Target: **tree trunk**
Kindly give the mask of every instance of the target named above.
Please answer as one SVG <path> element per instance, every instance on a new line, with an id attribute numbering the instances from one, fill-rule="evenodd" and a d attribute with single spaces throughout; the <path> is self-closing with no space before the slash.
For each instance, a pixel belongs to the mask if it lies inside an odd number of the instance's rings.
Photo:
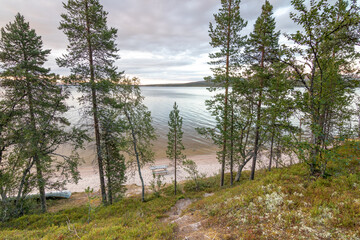
<path id="1" fill-rule="evenodd" d="M 29 173 L 30 173 L 30 170 L 33 166 L 34 162 L 33 158 L 32 160 L 31 158 L 28 166 L 23 172 L 22 176 L 18 190 L 17 196 L 15 200 L 15 205 L 18 210 L 20 207 L 21 198 L 22 198 L 23 189 L 26 183 L 26 178 Z"/>
<path id="2" fill-rule="evenodd" d="M 95 84 L 95 77 L 93 59 L 93 54 L 91 38 L 89 13 L 88 12 L 88 1 L 85 1 L 86 17 L 87 40 L 89 56 L 90 76 L 91 89 L 92 105 L 93 116 L 96 145 L 98 164 L 100 181 L 100 185 L 103 205 L 107 205 L 107 201 L 105 183 L 104 173 L 103 166 L 103 159 L 101 151 L 101 143 L 99 126 L 98 117 L 98 111 L 96 91 Z"/>
<path id="3" fill-rule="evenodd" d="M 254 180 L 256 165 L 257 157 L 259 149 L 260 128 L 261 109 L 261 104 L 262 90 L 260 90 L 259 97 L 260 99 L 257 106 L 257 117 L 256 130 L 255 137 L 254 150 L 254 154 L 251 171 L 250 180 Z"/>
<path id="4" fill-rule="evenodd" d="M 241 177 L 242 171 L 245 165 L 246 164 L 242 164 L 240 165 L 239 165 L 237 174 L 235 178 L 235 181 L 238 182 L 239 182 Z"/>
<path id="5" fill-rule="evenodd" d="M 228 13 L 228 17 L 227 40 L 227 45 L 226 50 L 227 48 L 226 59 L 226 72 L 225 81 L 224 112 L 224 116 L 223 137 L 223 144 L 222 155 L 221 176 L 221 181 L 220 186 L 224 186 L 225 169 L 225 165 L 227 148 L 227 125 L 228 119 L 227 121 L 228 115 L 228 97 L 229 77 L 229 73 L 230 43 L 230 38 L 231 22 L 230 24 L 231 10 L 232 0 L 229 1 Z"/>
<path id="6" fill-rule="evenodd" d="M 42 212 L 46 212 L 47 210 L 46 204 L 45 187 L 45 183 L 43 178 L 42 171 L 41 162 L 37 154 L 35 154 L 34 158 L 35 166 L 36 164 L 37 178 L 37 182 L 39 189 L 40 199 Z"/>
<path id="7" fill-rule="evenodd" d="M 269 162 L 268 171 L 271 171 L 273 156 L 273 151 L 274 139 L 274 135 L 275 135 L 274 131 L 273 131 L 271 139 L 270 154 L 270 158 Z"/>
<path id="8" fill-rule="evenodd" d="M 110 161 L 111 163 L 109 148 L 109 144 L 107 140 L 105 140 L 106 156 L 106 162 L 107 180 L 107 199 L 109 204 L 112 205 L 113 201 L 112 203 L 113 198 L 112 193 L 112 187 L 111 174 Z M 107 139 L 106 137 L 105 139 Z"/>
<path id="9" fill-rule="evenodd" d="M 246 165 L 251 159 L 252 157 L 247 158 L 249 159 L 244 159 L 244 162 L 243 163 L 239 165 L 237 174 L 235 178 L 235 181 L 238 182 L 240 181 L 241 175 L 243 169 Z"/>
<path id="10" fill-rule="evenodd" d="M 177 119 L 174 120 L 176 121 L 174 133 L 175 140 L 174 144 L 175 144 L 174 148 L 175 152 L 174 156 L 175 164 L 175 170 L 174 174 L 175 179 L 174 184 L 175 184 L 174 189 L 174 193 L 176 196 L 177 192 L 177 125 L 178 127 Z"/>
<path id="11" fill-rule="evenodd" d="M 254 156 L 252 164 L 250 179 L 250 180 L 254 180 L 255 172 L 256 168 L 256 164 L 259 147 L 260 131 L 261 116 L 262 98 L 263 84 L 263 80 L 261 76 L 260 81 L 260 87 L 259 98 L 257 106 L 257 114 L 256 131 L 255 135 L 254 152 Z M 260 65 L 263 70 L 264 66 L 265 50 L 263 46 L 262 51 L 261 60 Z"/>
<path id="12" fill-rule="evenodd" d="M 128 120 L 129 124 L 131 128 L 132 135 L 133 141 L 133 146 L 137 162 L 138 171 L 142 186 L 142 202 L 145 202 L 145 190 L 144 181 L 141 172 L 141 168 L 140 164 L 139 155 L 137 148 L 137 142 L 135 133 L 133 124 L 132 123 L 131 119 L 127 111 L 125 109 L 125 114 Z"/>
<path id="13" fill-rule="evenodd" d="M 230 140 L 231 147 L 230 152 L 230 184 L 232 187 L 233 183 L 233 164 L 234 146 L 234 108 L 233 103 L 232 101 L 231 108 L 231 123 Z"/>
<path id="14" fill-rule="evenodd" d="M 34 106 L 32 93 L 32 89 L 30 84 L 28 80 L 27 83 L 27 87 L 28 101 L 30 117 L 30 122 L 32 130 L 32 141 L 31 146 L 32 144 L 31 154 L 34 161 L 36 167 L 36 171 L 37 183 L 39 190 L 40 200 L 42 212 L 46 212 L 47 210 L 46 206 L 45 187 L 45 183 L 43 177 L 42 170 L 41 161 L 39 157 L 39 151 L 38 140 L 36 123 L 34 110 Z"/>

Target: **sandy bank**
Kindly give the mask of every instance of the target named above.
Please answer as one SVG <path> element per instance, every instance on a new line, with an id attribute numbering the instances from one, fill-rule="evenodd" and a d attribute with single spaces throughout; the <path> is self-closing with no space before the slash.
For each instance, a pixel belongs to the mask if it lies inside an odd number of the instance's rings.
<path id="1" fill-rule="evenodd" d="M 84 165 L 86 166 L 80 166 L 79 170 L 81 176 L 81 180 L 76 184 L 71 183 L 66 185 L 65 189 L 74 192 L 82 192 L 89 186 L 95 190 L 99 190 L 99 176 L 97 166 Z M 215 153 L 211 154 L 203 155 L 198 155 L 187 157 L 197 163 L 199 171 L 206 174 L 208 176 L 219 173 L 220 168 L 220 164 L 216 158 L 216 154 Z M 154 165 L 168 165 L 168 174 L 164 176 L 164 182 L 171 183 L 174 177 L 174 167 L 171 165 L 169 160 L 165 158 L 155 160 Z M 146 185 L 148 185 L 153 178 L 150 168 L 151 165 L 148 165 L 142 168 L 142 174 Z M 128 173 L 126 185 L 130 185 L 134 184 L 140 186 L 141 184 L 137 171 L 134 175 Z M 188 175 L 184 170 L 180 168 L 177 172 L 177 177 L 178 181 L 185 180 Z"/>
<path id="2" fill-rule="evenodd" d="M 81 180 L 76 184 L 71 183 L 66 185 L 65 189 L 74 192 L 82 192 L 88 187 L 98 190 L 100 188 L 99 183 L 99 176 L 97 166 L 85 165 L 79 168 Z M 210 176 L 220 173 L 220 164 L 216 158 L 216 153 L 210 153 L 212 154 L 196 155 L 188 157 L 188 159 L 191 159 L 196 162 L 199 172 L 206 174 L 206 176 Z M 145 184 L 148 185 L 153 178 L 152 172 L 150 169 L 150 165 L 168 165 L 168 174 L 164 176 L 164 182 L 169 183 L 173 182 L 174 176 L 174 168 L 170 162 L 168 158 L 161 158 L 156 160 L 154 164 L 148 165 L 142 168 L 142 174 Z M 133 176 L 129 171 L 127 174 L 127 180 L 126 185 L 134 185 L 141 186 L 141 182 L 137 172 L 137 170 Z M 268 163 L 268 159 L 266 153 L 259 156 L 257 164 L 257 169 L 263 168 L 267 167 Z M 182 168 L 178 168 L 177 175 L 177 181 L 187 180 L 188 175 Z M 285 159 L 285 163 L 287 164 L 296 162 L 298 160 L 291 160 L 288 155 Z M 251 166 L 251 160 L 246 166 L 243 170 L 249 170 Z M 235 168 L 234 171 L 238 171 Z"/>

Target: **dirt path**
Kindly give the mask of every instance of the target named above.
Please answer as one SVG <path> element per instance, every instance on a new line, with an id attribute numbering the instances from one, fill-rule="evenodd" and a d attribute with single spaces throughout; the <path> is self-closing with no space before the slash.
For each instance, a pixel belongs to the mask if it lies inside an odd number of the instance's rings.
<path id="1" fill-rule="evenodd" d="M 185 209 L 192 203 L 197 200 L 185 199 L 179 199 L 173 208 L 167 213 L 168 217 L 163 220 L 164 222 L 169 223 L 174 223 L 178 226 L 175 229 L 175 239 L 198 240 L 219 239 L 221 238 L 217 238 L 217 234 L 214 229 L 210 229 L 206 228 L 203 224 L 206 220 L 193 213 L 182 214 Z"/>

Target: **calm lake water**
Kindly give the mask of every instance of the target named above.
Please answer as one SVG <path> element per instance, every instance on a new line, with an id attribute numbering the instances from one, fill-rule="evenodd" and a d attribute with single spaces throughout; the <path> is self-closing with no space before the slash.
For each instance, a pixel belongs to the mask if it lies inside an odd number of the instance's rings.
<path id="1" fill-rule="evenodd" d="M 151 112 L 153 119 L 153 126 L 155 127 L 158 138 L 154 143 L 155 158 L 162 158 L 166 157 L 168 122 L 169 114 L 172 109 L 174 102 L 178 104 L 181 116 L 183 117 L 183 132 L 184 130 L 183 142 L 186 149 L 185 153 L 189 156 L 193 155 L 210 154 L 216 152 L 216 147 L 207 139 L 197 133 L 195 128 L 200 127 L 212 127 L 216 124 L 214 118 L 207 110 L 205 104 L 205 100 L 210 99 L 213 94 L 208 91 L 205 87 L 151 87 L 141 86 L 142 94 L 145 98 L 144 103 Z M 72 124 L 77 125 L 86 123 L 86 120 L 81 118 L 83 107 L 79 105 L 78 98 L 82 95 L 77 90 L 76 86 L 70 87 L 71 97 L 67 100 L 67 104 L 72 107 L 66 116 Z M 95 159 L 95 148 L 94 143 L 89 143 L 85 150 L 80 150 L 78 154 L 86 160 L 87 164 Z M 62 146 L 59 151 L 64 153 L 69 151 L 69 146 Z M 299 121 L 295 116 L 292 120 L 295 125 L 299 125 Z M 356 95 L 360 96 L 360 89 L 356 89 Z M 354 123 L 358 123 L 358 118 L 354 115 Z M 87 119 L 88 125 L 92 124 L 92 119 Z M 352 108 L 357 108 L 354 102 Z M 299 92 L 304 89 L 298 88 Z M 357 98 L 354 98 L 355 102 L 357 102 Z"/>
<path id="2" fill-rule="evenodd" d="M 205 104 L 205 100 L 209 99 L 213 95 L 204 87 L 151 87 L 141 86 L 142 95 L 145 97 L 144 102 L 150 111 L 153 118 L 153 126 L 155 127 L 158 138 L 154 143 L 154 150 L 156 154 L 156 158 L 161 158 L 166 157 L 167 138 L 169 114 L 173 107 L 175 101 L 179 107 L 180 114 L 183 118 L 183 142 L 186 149 L 185 153 L 189 156 L 193 155 L 206 154 L 212 153 L 216 151 L 216 147 L 212 144 L 210 140 L 206 139 L 197 133 L 195 128 L 200 127 L 211 127 L 215 125 L 215 120 L 207 110 Z M 70 87 L 71 97 L 67 102 L 72 108 L 66 115 L 71 122 L 76 125 L 85 123 L 81 117 L 81 110 L 82 106 L 79 105 L 77 98 L 81 96 L 76 87 Z M 86 160 L 93 159 L 94 151 L 94 147 L 91 143 L 86 151 L 80 151 L 80 153 Z M 90 125 L 92 122 L 88 120 Z"/>

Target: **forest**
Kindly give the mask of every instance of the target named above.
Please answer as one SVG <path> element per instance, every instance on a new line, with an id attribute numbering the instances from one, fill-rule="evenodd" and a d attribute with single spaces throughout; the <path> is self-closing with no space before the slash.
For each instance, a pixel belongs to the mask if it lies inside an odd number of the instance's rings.
<path id="1" fill-rule="evenodd" d="M 240 14 L 242 5 L 240 0 L 221 0 L 221 6 L 209 24 L 209 43 L 213 50 L 209 54 L 212 76 L 203 76 L 213 97 L 204 102 L 216 122 L 216 126 L 196 128 L 197 133 L 212 141 L 218 149 L 216 153 L 219 164 L 219 175 L 207 178 L 198 170 L 196 162 L 185 157 L 183 139 L 183 118 L 176 102 L 169 113 L 166 156 L 174 167 L 174 183 L 165 185 L 159 176 L 154 176 L 151 186 L 145 186 L 142 170 L 155 162 L 153 143 L 156 137 L 152 116 L 144 101 L 139 78 L 125 76 L 126 69 L 120 70 L 115 65 L 121 54 L 116 44 L 118 30 L 107 25 L 107 13 L 99 0 L 68 0 L 63 3 L 63 13 L 58 28 L 67 38 L 67 52 L 56 59 L 57 66 L 72 71 L 69 76 L 59 76 L 44 66 L 52 50 L 44 48 L 42 38 L 20 12 L 1 30 L 0 55 L 0 238 L 2 229 L 4 239 L 17 239 L 17 229 L 30 234 L 28 239 L 39 239 L 49 234 L 46 239 L 108 239 L 161 239 L 174 239 L 175 226 L 158 223 L 165 213 L 181 199 L 201 199 L 191 207 L 201 212 L 200 216 L 213 220 L 209 226 L 219 226 L 213 239 L 285 239 L 307 231 L 308 239 L 360 239 L 359 225 L 360 167 L 359 149 L 360 123 L 360 108 L 355 91 L 359 88 L 359 76 L 360 13 L 357 1 L 338 0 L 331 3 L 325 0 L 292 0 L 290 18 L 301 30 L 291 33 L 277 31 L 273 8 L 269 0 L 265 0 L 250 34 L 244 35 L 243 30 L 249 24 Z M 48 208 L 57 203 L 46 198 L 46 192 L 52 189 L 62 190 L 67 183 L 77 183 L 81 177 L 78 168 L 83 160 L 77 152 L 92 142 L 95 149 L 100 189 L 96 208 L 93 204 L 93 189 L 84 190 L 88 197 L 86 206 L 52 215 Z M 70 108 L 66 103 L 73 85 L 77 86 L 80 96 L 77 100 L 81 106 L 83 118 L 89 119 L 90 124 L 75 127 L 64 115 Z M 310 226 L 305 217 L 295 213 L 303 201 L 316 203 L 317 208 L 305 206 L 311 216 L 323 219 L 317 233 L 290 227 L 294 225 Z M 133 198 L 125 197 L 128 171 L 136 171 L 141 181 L 141 195 Z M 118 215 L 121 229 L 109 229 L 90 234 L 93 222 L 100 224 L 108 218 L 115 223 Z M 177 182 L 177 171 L 180 167 L 189 174 L 188 182 Z M 61 154 L 58 150 L 64 143 L 72 147 L 71 154 Z M 281 225 L 293 230 L 280 230 L 276 233 L 269 233 L 278 227 L 275 222 L 283 217 Z M 326 205 L 330 194 L 338 204 L 343 203 L 341 208 Z M 259 168 L 260 156 L 266 156 L 265 168 Z M 237 208 L 228 202 L 241 199 L 242 203 Z M 203 198 L 203 193 L 215 193 L 215 197 Z M 286 38 L 288 44 L 279 44 L 281 36 Z M 144 232 L 136 228 L 136 222 L 141 222 Z M 346 231 L 324 231 L 329 227 Z M 261 224 L 268 230 L 255 231 Z M 261 211 L 255 207 L 265 201 Z M 257 219 L 254 215 L 271 217 Z M 246 166 L 250 166 L 250 171 L 243 171 Z M 286 210 L 275 210 L 281 206 Z M 295 186 L 301 186 L 301 193 Z M 66 84 L 59 85 L 60 80 Z"/>

